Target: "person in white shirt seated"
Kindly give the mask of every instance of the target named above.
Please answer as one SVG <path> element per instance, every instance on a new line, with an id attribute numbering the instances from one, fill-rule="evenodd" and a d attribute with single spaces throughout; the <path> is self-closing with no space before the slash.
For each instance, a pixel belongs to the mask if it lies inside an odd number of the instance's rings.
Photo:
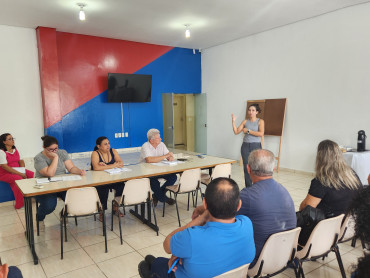
<path id="1" fill-rule="evenodd" d="M 140 158 L 140 162 L 151 163 L 155 163 L 164 160 L 173 161 L 173 153 L 168 150 L 166 146 L 161 140 L 160 133 L 158 129 L 150 129 L 147 133 L 148 142 L 146 142 L 142 145 Z M 151 188 L 154 193 L 153 198 L 154 205 L 157 206 L 158 200 L 161 202 L 165 202 L 170 205 L 175 204 L 175 201 L 171 198 L 166 197 L 166 186 L 170 186 L 175 184 L 177 178 L 176 174 L 169 174 L 167 175 L 159 176 L 150 178 L 150 182 Z M 159 178 L 165 179 L 166 181 L 161 187 L 160 185 Z"/>

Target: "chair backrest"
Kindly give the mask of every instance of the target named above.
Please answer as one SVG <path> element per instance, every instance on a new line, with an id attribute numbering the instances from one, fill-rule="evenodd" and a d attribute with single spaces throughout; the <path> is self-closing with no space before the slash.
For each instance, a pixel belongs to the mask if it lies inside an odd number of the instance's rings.
<path id="1" fill-rule="evenodd" d="M 335 242 L 334 242 L 336 234 L 339 236 L 341 224 L 342 220 L 343 220 L 344 214 L 342 214 L 336 217 L 325 219 L 319 222 L 313 230 L 304 248 L 297 253 L 297 257 L 301 259 L 307 256 L 308 259 L 312 257 L 319 256 L 329 251 Z M 312 245 L 311 249 L 308 255 L 307 255 L 310 245 Z"/>
<path id="2" fill-rule="evenodd" d="M 99 207 L 101 207 L 100 200 L 97 192 L 95 187 L 86 187 L 82 188 L 75 188 L 67 190 L 65 201 L 65 207 L 67 207 L 67 212 L 69 216 L 73 216 L 86 215 L 91 214 L 99 212 L 98 211 L 97 203 L 99 203 Z"/>
<path id="3" fill-rule="evenodd" d="M 182 174 L 179 182 L 180 188 L 179 192 L 188 192 L 196 189 L 198 185 L 200 182 L 201 175 L 201 171 L 200 168 L 196 168 L 198 169 L 185 170 Z"/>
<path id="4" fill-rule="evenodd" d="M 215 166 L 212 172 L 212 180 L 216 178 L 223 177 L 230 178 L 231 176 L 231 164 L 229 163 L 225 164 L 220 164 Z"/>
<path id="5" fill-rule="evenodd" d="M 292 257 L 294 248 L 297 251 L 298 240 L 299 234 L 302 228 L 298 227 L 297 228 L 277 233 L 271 235 L 265 243 L 257 261 L 253 268 L 249 269 L 248 274 L 251 277 L 257 275 L 262 261 L 263 261 L 263 265 L 260 274 L 267 275 L 272 274 L 284 268 Z"/>
<path id="6" fill-rule="evenodd" d="M 346 241 L 353 238 L 355 235 L 355 228 L 354 230 L 355 225 L 355 221 L 352 215 L 348 214 L 349 215 L 346 215 L 340 229 L 339 240 L 341 242 Z"/>
<path id="7" fill-rule="evenodd" d="M 122 203 L 122 199 L 124 200 L 123 204 L 126 205 L 132 205 L 142 203 L 147 201 L 149 195 L 149 197 L 151 196 L 150 192 L 150 182 L 148 178 L 143 178 L 141 179 L 136 179 L 130 180 L 125 183 L 125 186 L 121 197 L 120 204 Z"/>
<path id="8" fill-rule="evenodd" d="M 232 270 L 226 272 L 220 275 L 213 277 L 216 278 L 245 278 L 247 275 L 248 270 L 249 266 L 249 264 L 246 264 Z"/>

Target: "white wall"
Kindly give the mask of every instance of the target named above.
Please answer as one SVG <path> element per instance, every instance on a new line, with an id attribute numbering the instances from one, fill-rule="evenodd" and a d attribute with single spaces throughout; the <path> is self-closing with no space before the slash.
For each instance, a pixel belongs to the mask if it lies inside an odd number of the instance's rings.
<path id="1" fill-rule="evenodd" d="M 342 145 L 357 146 L 357 131 L 363 129 L 370 135 L 370 4 L 363 4 L 279 28 L 208 49 L 202 51 L 202 92 L 208 94 L 207 112 L 208 124 L 208 154 L 239 159 L 242 135 L 234 136 L 231 126 L 231 113 L 236 113 L 238 124 L 242 121 L 246 111 L 246 101 L 255 99 L 288 98 L 282 150 L 281 167 L 306 171 L 313 171 L 317 144 L 324 139 L 331 139 Z M 266 139 L 266 146 L 277 154 L 278 140 L 270 137 Z M 370 136 L 366 148 L 370 148 Z"/>
<path id="2" fill-rule="evenodd" d="M 13 27 L 0 25 L 0 97 L 1 101 L 0 118 L 0 134 L 5 133 L 11 133 L 16 139 L 16 145 L 24 157 L 33 157 L 41 150 L 42 142 L 40 138 L 43 134 L 42 100 L 41 99 L 36 33 L 34 29 Z"/>

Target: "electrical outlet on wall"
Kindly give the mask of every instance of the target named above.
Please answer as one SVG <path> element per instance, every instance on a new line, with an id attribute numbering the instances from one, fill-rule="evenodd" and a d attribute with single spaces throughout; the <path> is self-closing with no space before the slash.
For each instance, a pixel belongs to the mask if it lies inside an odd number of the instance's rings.
<path id="1" fill-rule="evenodd" d="M 125 133 L 123 131 L 122 133 L 122 137 L 125 137 Z"/>
<path id="2" fill-rule="evenodd" d="M 118 138 L 121 138 L 121 133 L 118 133 Z"/>
<path id="3" fill-rule="evenodd" d="M 118 138 L 118 133 L 115 133 L 115 138 Z"/>
<path id="4" fill-rule="evenodd" d="M 128 132 L 125 132 L 125 137 L 128 137 Z"/>

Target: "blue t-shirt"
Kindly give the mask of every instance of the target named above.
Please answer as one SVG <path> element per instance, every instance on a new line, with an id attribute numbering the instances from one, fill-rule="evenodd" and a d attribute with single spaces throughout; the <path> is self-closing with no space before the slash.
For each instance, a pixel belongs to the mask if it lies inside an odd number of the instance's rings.
<path id="1" fill-rule="evenodd" d="M 236 216 L 236 221 L 230 224 L 226 224 L 217 222 L 208 222 L 203 226 L 195 226 L 184 230 L 173 235 L 171 239 L 171 251 L 173 255 L 182 258 L 183 264 L 179 264 L 176 273 L 175 271 L 176 278 L 181 278 L 185 277 L 192 278 L 202 278 L 213 277 L 238 267 L 242 265 L 250 263 L 253 259 L 255 255 L 255 249 L 253 237 L 253 231 L 252 224 L 249 218 L 244 216 Z"/>
<path id="2" fill-rule="evenodd" d="M 257 182 L 250 187 L 241 189 L 240 195 L 242 202 L 241 208 L 238 212 L 238 214 L 248 216 L 253 223 L 254 237 L 256 249 L 256 259 L 257 259 L 266 241 L 271 234 L 295 228 L 296 226 L 296 216 L 294 203 L 288 191 L 280 184 L 271 178 Z"/>

